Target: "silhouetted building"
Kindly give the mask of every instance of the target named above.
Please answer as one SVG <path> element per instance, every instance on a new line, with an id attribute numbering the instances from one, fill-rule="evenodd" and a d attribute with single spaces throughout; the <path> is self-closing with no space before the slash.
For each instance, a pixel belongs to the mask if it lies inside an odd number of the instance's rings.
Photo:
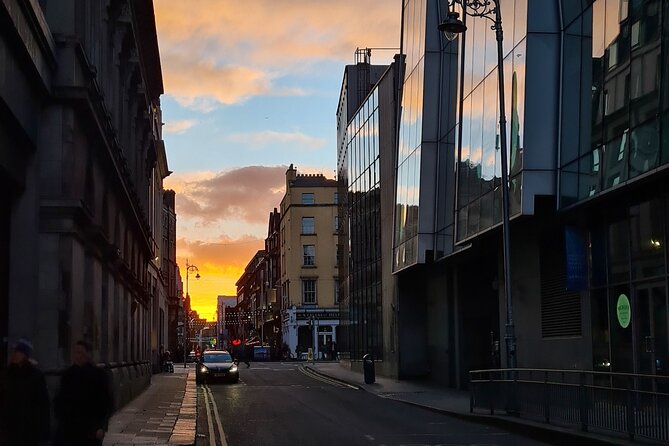
<path id="1" fill-rule="evenodd" d="M 3 49 L 0 80 L 0 186 L 7 194 L 0 204 L 0 331 L 3 359 L 7 356 L 7 346 L 23 335 L 32 338 L 36 356 L 45 369 L 61 369 L 70 363 L 70 349 L 80 337 L 92 342 L 94 361 L 136 364 L 141 373 L 132 373 L 135 390 L 148 383 L 154 344 L 151 335 L 160 298 L 159 283 L 146 271 L 158 252 L 151 236 L 155 225 L 155 196 L 167 171 L 160 131 L 160 97 L 163 87 L 152 1 L 145 1 L 80 2 L 73 0 L 22 2 L 11 0 L 0 4 L 0 45 Z M 129 395 L 117 395 L 117 404 L 123 403 Z"/>

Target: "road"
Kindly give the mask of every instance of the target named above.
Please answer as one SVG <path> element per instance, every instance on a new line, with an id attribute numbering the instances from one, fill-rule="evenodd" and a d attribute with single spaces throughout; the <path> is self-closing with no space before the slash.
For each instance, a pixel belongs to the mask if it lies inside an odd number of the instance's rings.
<path id="1" fill-rule="evenodd" d="M 468 422 L 377 396 L 311 376 L 296 363 L 252 363 L 251 369 L 242 364 L 240 370 L 241 378 L 238 384 L 209 384 L 198 387 L 198 431 L 197 446 L 218 446 L 327 445 L 400 446 L 438 445 L 451 446 L 535 445 L 546 444 L 492 427 Z M 224 431 L 224 440 L 219 434 Z"/>

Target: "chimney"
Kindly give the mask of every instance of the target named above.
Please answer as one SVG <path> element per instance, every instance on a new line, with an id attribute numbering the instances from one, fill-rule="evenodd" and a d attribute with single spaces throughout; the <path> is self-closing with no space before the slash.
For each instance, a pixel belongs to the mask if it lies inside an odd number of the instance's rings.
<path id="1" fill-rule="evenodd" d="M 292 163 L 286 172 L 286 192 L 288 191 L 290 187 L 292 182 L 296 180 L 297 175 L 297 171 L 294 167 Z"/>

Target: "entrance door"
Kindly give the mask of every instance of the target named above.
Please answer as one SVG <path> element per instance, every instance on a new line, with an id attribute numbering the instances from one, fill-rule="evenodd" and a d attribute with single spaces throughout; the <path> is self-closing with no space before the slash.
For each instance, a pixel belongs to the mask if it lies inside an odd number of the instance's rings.
<path id="1" fill-rule="evenodd" d="M 653 282 L 653 283 L 635 285 L 637 318 L 636 337 L 637 354 L 636 352 L 637 369 L 640 374 L 656 375 L 669 375 L 669 339 L 667 327 L 667 296 L 664 282 Z"/>

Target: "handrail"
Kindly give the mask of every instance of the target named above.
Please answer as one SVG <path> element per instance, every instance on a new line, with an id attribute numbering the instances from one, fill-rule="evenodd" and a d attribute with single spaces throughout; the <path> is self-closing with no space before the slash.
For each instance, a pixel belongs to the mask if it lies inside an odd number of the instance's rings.
<path id="1" fill-rule="evenodd" d="M 548 423 L 577 427 L 584 431 L 594 428 L 600 431 L 626 435 L 632 440 L 637 437 L 669 443 L 669 376 L 583 370 L 508 368 L 476 370 L 469 371 L 470 385 L 470 412 L 481 408 L 494 415 L 496 410 L 515 416 L 538 420 Z"/>
<path id="2" fill-rule="evenodd" d="M 669 380 L 669 375 L 658 375 L 638 374 L 622 372 L 606 372 L 590 370 L 562 369 L 545 369 L 539 368 L 535 369 L 531 368 L 500 368 L 498 369 L 489 369 L 471 370 L 469 371 L 470 375 L 474 373 L 506 372 L 520 372 L 524 371 L 535 372 L 561 373 L 580 374 L 582 373 L 595 375 L 614 376 L 640 377 L 644 377 L 652 379 L 665 379 Z"/>

